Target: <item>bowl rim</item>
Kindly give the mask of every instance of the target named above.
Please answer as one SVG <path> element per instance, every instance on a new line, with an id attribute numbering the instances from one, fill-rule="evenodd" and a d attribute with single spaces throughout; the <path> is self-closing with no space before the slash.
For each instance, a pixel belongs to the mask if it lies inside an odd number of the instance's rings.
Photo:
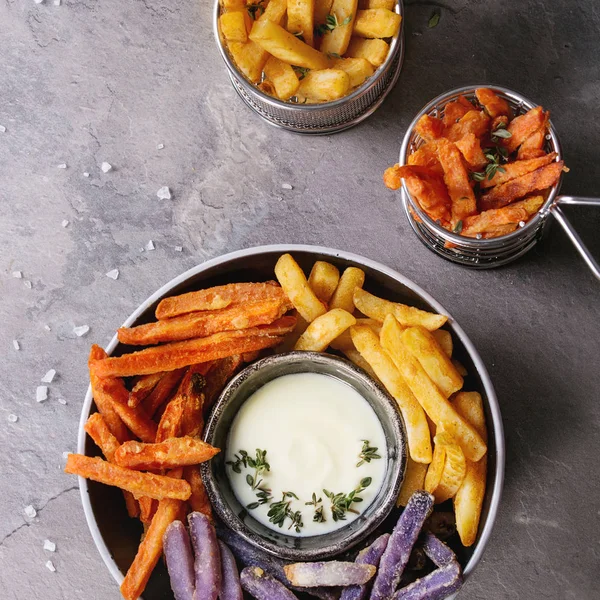
<path id="1" fill-rule="evenodd" d="M 191 268 L 172 279 L 152 294 L 135 309 L 123 323 L 123 327 L 128 327 L 153 304 L 190 278 L 210 269 L 236 259 L 274 252 L 284 253 L 305 252 L 342 259 L 376 270 L 402 284 L 428 302 L 437 312 L 448 316 L 454 331 L 461 341 L 469 355 L 482 382 L 492 418 L 496 450 L 496 467 L 493 475 L 492 494 L 487 518 L 473 552 L 463 571 L 466 580 L 480 560 L 489 541 L 497 515 L 503 487 L 505 464 L 505 445 L 503 425 L 498 401 L 493 385 L 486 368 L 477 350 L 462 328 L 442 305 L 418 285 L 403 275 L 381 263 L 354 253 L 322 246 L 303 244 L 272 244 L 241 249 L 210 259 Z M 90 499 L 87 479 L 78 476 L 82 504 L 87 524 L 95 544 L 106 566 L 116 582 L 120 585 L 124 577 L 104 541 L 95 518 Z M 93 401 L 91 387 L 89 385 L 82 407 L 78 429 L 77 452 L 85 455 L 86 435 L 84 425 L 89 416 Z M 116 333 L 106 347 L 106 352 L 110 355 L 119 343 Z"/>
<path id="2" fill-rule="evenodd" d="M 209 498 L 213 495 L 218 497 L 223 506 L 214 506 L 215 511 L 227 526 L 250 544 L 275 556 L 280 556 L 285 559 L 300 561 L 325 560 L 349 549 L 363 540 L 386 519 L 395 506 L 397 497 L 406 472 L 408 452 L 408 439 L 404 420 L 397 408 L 397 404 L 386 389 L 358 366 L 345 358 L 323 352 L 316 352 L 293 350 L 265 357 L 248 365 L 238 373 L 227 383 L 213 407 L 206 423 L 203 440 L 211 445 L 214 434 L 223 413 L 219 414 L 219 408 L 226 406 L 236 397 L 241 385 L 263 368 L 271 368 L 281 364 L 288 365 L 301 362 L 314 365 L 334 364 L 361 381 L 369 388 L 370 400 L 363 396 L 370 404 L 376 402 L 384 406 L 385 417 L 394 431 L 397 439 L 398 455 L 392 466 L 392 475 L 387 488 L 382 488 L 366 508 L 376 505 L 378 512 L 365 520 L 357 530 L 347 535 L 343 542 L 344 546 L 341 550 L 338 544 L 324 543 L 319 550 L 301 549 L 280 546 L 257 533 L 250 532 L 244 520 L 239 518 L 223 496 L 212 472 L 211 461 L 202 463 L 200 467 L 206 486 Z M 331 533 L 337 533 L 346 529 L 356 521 L 351 521 L 331 531 L 315 537 L 325 538 Z M 312 372 L 335 378 L 335 376 L 315 369 L 311 370 L 298 370 L 298 374 Z M 285 374 L 267 380 L 264 385 Z M 377 417 L 383 428 L 384 419 Z M 354 388 L 353 384 L 345 383 Z M 259 543 L 254 538 L 260 538 Z"/>
<path id="3" fill-rule="evenodd" d="M 447 230 L 439 225 L 425 213 L 411 195 L 405 182 L 402 182 L 402 191 L 407 217 L 411 219 L 408 209 L 408 204 L 428 226 L 433 231 L 444 240 L 461 246 L 465 245 L 472 249 L 490 249 L 500 244 L 509 243 L 522 237 L 525 233 L 534 229 L 544 222 L 553 204 L 562 183 L 563 172 L 557 182 L 551 187 L 547 197 L 542 206 L 537 212 L 525 225 L 510 233 L 487 239 L 470 238 Z M 459 95 L 472 94 L 479 88 L 488 88 L 511 100 L 520 104 L 528 110 L 542 105 L 532 101 L 521 93 L 497 84 L 489 83 L 466 85 L 451 89 L 436 96 L 423 107 L 416 115 L 407 128 L 402 141 L 399 157 L 399 166 L 406 166 L 409 155 L 409 145 L 417 123 L 422 116 L 449 102 Z M 559 137 L 551 119 L 548 120 L 548 133 L 554 150 L 557 154 L 555 163 L 563 159 L 563 152 Z"/>

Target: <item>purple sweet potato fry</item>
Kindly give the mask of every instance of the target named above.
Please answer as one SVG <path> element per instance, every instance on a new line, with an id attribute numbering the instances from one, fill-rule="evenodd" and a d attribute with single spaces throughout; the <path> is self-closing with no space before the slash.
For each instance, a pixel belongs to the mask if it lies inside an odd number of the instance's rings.
<path id="1" fill-rule="evenodd" d="M 261 567 L 247 567 L 242 570 L 240 577 L 241 584 L 244 590 L 258 600 L 297 600 L 297 596 L 289 590 L 280 582 L 266 573 Z"/>
<path id="2" fill-rule="evenodd" d="M 243 594 L 240 582 L 238 570 L 233 554 L 227 545 L 223 541 L 218 541 L 220 550 L 222 571 L 222 581 L 221 592 L 219 598 L 221 600 L 243 600 Z"/>
<path id="3" fill-rule="evenodd" d="M 452 550 L 449 547 L 430 532 L 426 532 L 423 537 L 423 549 L 427 555 L 437 567 L 443 567 L 453 561 L 457 561 L 456 556 Z"/>
<path id="4" fill-rule="evenodd" d="M 401 589 L 393 596 L 393 600 L 442 600 L 455 593 L 459 590 L 462 584 L 462 578 L 460 566 L 456 560 L 451 560 L 450 562 L 418 580 Z"/>
<path id="5" fill-rule="evenodd" d="M 222 578 L 220 553 L 215 530 L 207 516 L 198 512 L 189 513 L 188 519 L 191 538 L 195 556 L 194 568 L 195 576 L 195 589 L 193 600 L 217 600 L 221 587 Z"/>
<path id="6" fill-rule="evenodd" d="M 286 565 L 284 569 L 288 581 L 293 585 L 299 587 L 334 587 L 348 585 L 361 585 L 366 583 L 375 575 L 376 567 L 372 565 L 353 562 L 331 561 L 325 562 L 305 562 Z"/>
<path id="7" fill-rule="evenodd" d="M 434 500 L 432 495 L 424 491 L 416 491 L 409 500 L 392 533 L 380 562 L 379 570 L 375 579 L 371 596 L 371 600 L 385 600 L 390 598 L 398 586 L 404 570 L 409 560 L 412 549 L 420 533 L 425 521 L 432 509 Z"/>
<path id="8" fill-rule="evenodd" d="M 163 537 L 163 547 L 172 590 L 176 600 L 193 600 L 193 596 L 195 587 L 194 566 L 194 559 L 191 548 L 189 536 L 184 524 L 180 521 L 174 521 L 168 527 Z"/>
<path id="9" fill-rule="evenodd" d="M 268 554 L 260 550 L 253 546 L 236 533 L 227 528 L 219 527 L 218 532 L 218 537 L 226 543 L 240 563 L 245 566 L 258 566 L 264 570 L 267 574 L 287 585 L 288 581 L 284 571 L 284 566 L 291 563 Z M 335 590 L 322 587 L 306 589 L 295 588 L 292 586 L 287 586 L 293 589 L 307 593 L 322 600 L 337 600 L 339 594 Z"/>
<path id="10" fill-rule="evenodd" d="M 390 535 L 386 533 L 377 538 L 371 545 L 361 550 L 356 558 L 355 562 L 361 564 L 368 564 L 377 567 L 384 552 L 387 546 Z M 369 589 L 369 583 L 359 585 L 351 585 L 344 588 L 341 595 L 340 600 L 364 600 L 367 596 Z"/>

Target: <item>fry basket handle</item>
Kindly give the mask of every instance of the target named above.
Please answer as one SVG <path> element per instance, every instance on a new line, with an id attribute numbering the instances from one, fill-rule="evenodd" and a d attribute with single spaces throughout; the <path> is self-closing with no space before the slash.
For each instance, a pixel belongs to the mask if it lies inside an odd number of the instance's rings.
<path id="1" fill-rule="evenodd" d="M 550 209 L 550 211 L 563 228 L 570 240 L 573 244 L 596 278 L 600 280 L 600 266 L 583 242 L 581 238 L 562 210 L 560 205 L 575 205 L 600 207 L 600 198 L 569 196 L 560 196 L 556 198 L 555 202 Z"/>

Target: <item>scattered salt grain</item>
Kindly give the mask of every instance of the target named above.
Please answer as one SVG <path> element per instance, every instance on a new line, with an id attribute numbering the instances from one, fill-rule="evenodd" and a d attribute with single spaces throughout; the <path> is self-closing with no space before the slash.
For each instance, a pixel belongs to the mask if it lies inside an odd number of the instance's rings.
<path id="1" fill-rule="evenodd" d="M 13 271 L 12 274 L 13 277 L 16 278 L 21 279 L 22 277 L 22 272 L 20 271 Z"/>
<path id="2" fill-rule="evenodd" d="M 81 337 L 85 335 L 89 332 L 90 328 L 86 325 L 81 325 L 83 326 L 78 326 L 74 327 L 73 332 L 77 335 L 75 336 Z"/>
<path id="3" fill-rule="evenodd" d="M 162 186 L 157 192 L 157 197 L 162 200 L 162 199 L 166 199 L 167 200 L 171 199 L 171 193 L 169 187 L 165 186 Z"/>
<path id="4" fill-rule="evenodd" d="M 26 280 L 23 282 L 25 286 L 26 287 L 29 289 L 32 289 L 32 285 L 31 281 L 27 280 Z"/>
<path id="5" fill-rule="evenodd" d="M 69 221 L 65 219 L 66 220 L 63 220 L 61 224 L 63 228 L 65 228 L 69 225 Z"/>
<path id="6" fill-rule="evenodd" d="M 477 233 L 476 235 L 476 239 L 482 239 L 483 235 L 481 233 Z"/>
<path id="7" fill-rule="evenodd" d="M 66 451 L 62 453 L 63 458 L 66 460 L 68 459 L 70 452 Z"/>
<path id="8" fill-rule="evenodd" d="M 175 246 L 175 248 L 174 248 L 176 252 L 181 252 L 183 251 L 183 247 L 181 246 Z"/>
<path id="9" fill-rule="evenodd" d="M 61 0 L 54 0 L 53 2 L 54 6 L 60 6 L 61 4 Z"/>
<path id="10" fill-rule="evenodd" d="M 47 551 L 54 552 L 56 551 L 56 544 L 50 540 L 46 539 L 43 545 L 43 549 Z"/>
<path id="11" fill-rule="evenodd" d="M 157 145 L 157 149 L 160 150 L 164 148 L 164 144 L 161 143 Z"/>
<path id="12" fill-rule="evenodd" d="M 13 346 L 16 351 L 20 350 L 20 344 L 18 340 L 13 340 Z"/>
<path id="13" fill-rule="evenodd" d="M 62 164 L 57 165 L 57 168 L 62 169 L 66 169 L 67 167 L 68 166 L 64 163 L 60 163 Z"/>
<path id="14" fill-rule="evenodd" d="M 36 400 L 38 403 L 43 402 L 48 399 L 48 387 L 44 385 L 45 386 L 38 386 L 36 389 Z"/>
<path id="15" fill-rule="evenodd" d="M 107 173 L 112 170 L 112 165 L 107 162 L 103 162 L 101 165 L 101 170 L 105 173 Z"/>
<path id="16" fill-rule="evenodd" d="M 6 133 L 6 127 L 1 125 L 0 126 L 0 132 L 4 133 L 5 131 Z"/>
<path id="17" fill-rule="evenodd" d="M 152 240 L 151 240 L 146 244 L 145 249 L 149 251 L 156 249 L 155 248 L 155 246 Z"/>
<path id="18" fill-rule="evenodd" d="M 51 572 L 55 572 L 56 570 L 55 566 L 54 565 L 51 560 L 49 560 L 46 562 L 46 566 Z"/>
<path id="19" fill-rule="evenodd" d="M 59 404 L 63 405 L 67 405 L 67 401 L 66 400 L 62 398 L 58 398 L 57 400 Z"/>
<path id="20" fill-rule="evenodd" d="M 90 175 L 90 173 L 88 172 L 84 172 L 83 175 L 84 177 L 88 178 Z"/>
<path id="21" fill-rule="evenodd" d="M 144 248 L 142 246 L 140 249 L 139 247 L 139 252 L 144 252 Z"/>
<path id="22" fill-rule="evenodd" d="M 27 517 L 31 519 L 35 518 L 37 514 L 37 513 L 35 509 L 32 505 L 29 505 L 24 508 L 24 512 Z"/>
<path id="23" fill-rule="evenodd" d="M 51 369 L 42 377 L 41 382 L 46 383 L 52 383 L 53 380 L 56 374 L 56 370 L 55 369 Z"/>
<path id="24" fill-rule="evenodd" d="M 50 326 L 46 324 L 45 326 L 44 324 L 44 329 L 47 331 L 51 331 L 51 327 Z"/>
<path id="25" fill-rule="evenodd" d="M 16 423 L 18 420 L 18 416 L 14 414 L 9 414 L 7 418 L 9 422 L 14 423 Z"/>
<path id="26" fill-rule="evenodd" d="M 114 280 L 117 280 L 119 276 L 119 271 L 118 269 L 114 269 L 106 273 L 106 276 Z"/>
<path id="27" fill-rule="evenodd" d="M 524 227 L 526 223 L 524 222 L 526 221 L 520 221 L 518 225 L 520 226 L 518 227 L 522 227 L 520 228 Z"/>
<path id="28" fill-rule="evenodd" d="M 44 0 L 35 0 L 33 1 L 37 4 L 42 4 Z"/>
<path id="29" fill-rule="evenodd" d="M 294 187 L 290 184 L 288 183 L 284 183 L 281 185 L 282 189 L 288 190 L 292 190 L 293 188 Z"/>

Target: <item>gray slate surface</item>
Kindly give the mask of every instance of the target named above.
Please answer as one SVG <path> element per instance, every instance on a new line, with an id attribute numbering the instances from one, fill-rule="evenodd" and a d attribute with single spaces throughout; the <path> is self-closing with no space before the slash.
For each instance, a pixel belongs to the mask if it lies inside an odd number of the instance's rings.
<path id="1" fill-rule="evenodd" d="M 496 386 L 503 412 L 508 452 L 505 493 L 493 540 L 461 599 L 585 599 L 598 598 L 600 522 L 598 449 L 600 445 L 598 286 L 557 227 L 525 260 L 493 272 L 470 272 L 434 256 L 417 241 L 400 211 L 398 196 L 382 188 L 381 171 L 396 160 L 405 126 L 429 99 L 447 89 L 472 82 L 497 82 L 521 91 L 551 110 L 571 168 L 563 191 L 591 195 L 599 191 L 600 10 L 596 1 L 539 0 L 407 2 L 407 58 L 399 83 L 382 108 L 361 127 L 330 137 L 299 137 L 270 128 L 249 111 L 235 95 L 212 40 L 210 2 L 150 0 L 64 0 L 58 8 L 51 1 L 7 0 L 0 4 L 0 123 L 8 129 L 0 135 L 0 349 L 0 474 L 0 589 L 5 599 L 119 598 L 118 590 L 101 561 L 85 523 L 74 478 L 62 474 L 63 452 L 75 448 L 79 413 L 86 386 L 86 353 L 91 342 L 105 344 L 125 317 L 154 290 L 190 266 L 231 250 L 275 241 L 322 244 L 357 252 L 396 268 L 429 291 L 458 319 L 482 354 Z M 598 212 L 570 210 L 578 227 L 598 256 Z M 59 372 L 44 404 L 35 403 L 35 388 L 50 367 Z M 434 4 L 444 7 L 438 28 L 426 28 Z M 155 192 L 167 184 L 174 199 L 160 202 Z M 45 537 L 58 543 L 55 555 L 41 549 Z M 75 338 L 73 325 L 89 324 L 88 336 Z M 32 503 L 39 517 L 28 520 L 22 509 Z M 104 276 L 113 267 L 121 271 L 117 282 Z M 115 166 L 107 175 L 99 170 L 103 160 Z M 50 557 L 58 570 L 53 574 L 43 565 Z M 139 251 L 151 239 L 156 250 Z M 12 339 L 20 340 L 21 351 L 13 350 Z M 21 269 L 24 281 L 10 276 Z"/>

